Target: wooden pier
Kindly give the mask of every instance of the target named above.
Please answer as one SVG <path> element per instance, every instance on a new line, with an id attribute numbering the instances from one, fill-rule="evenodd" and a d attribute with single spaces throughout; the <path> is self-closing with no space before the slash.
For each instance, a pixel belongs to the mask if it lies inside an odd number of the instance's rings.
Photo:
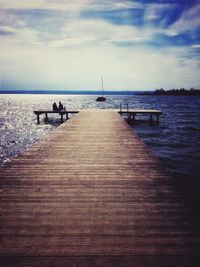
<path id="1" fill-rule="evenodd" d="M 92 267 L 99 266 L 104 267 L 121 266 L 126 267 L 161 266 L 199 266 L 200 260 L 200 224 L 197 216 L 191 216 L 197 212 L 188 192 L 177 188 L 177 184 L 173 177 L 168 174 L 160 162 L 137 136 L 116 111 L 82 111 L 67 122 L 63 124 L 41 141 L 33 145 L 20 156 L 15 159 L 0 171 L 0 266 L 11 266 L 15 267 L 32 266 L 75 266 Z"/>

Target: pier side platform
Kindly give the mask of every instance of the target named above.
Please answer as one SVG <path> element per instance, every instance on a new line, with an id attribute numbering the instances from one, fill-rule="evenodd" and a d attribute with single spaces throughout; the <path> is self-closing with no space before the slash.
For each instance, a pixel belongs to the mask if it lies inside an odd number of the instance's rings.
<path id="1" fill-rule="evenodd" d="M 156 122 L 159 123 L 160 115 L 161 117 L 162 113 L 160 110 L 148 109 L 130 109 L 124 110 L 120 109 L 119 114 L 121 115 L 125 115 L 129 121 L 130 120 L 135 121 L 137 115 L 149 116 L 149 121 L 151 122 L 153 121 L 153 117 L 154 117 L 156 118 Z"/>
<path id="2" fill-rule="evenodd" d="M 194 216 L 196 207 L 191 200 L 188 192 L 177 187 L 177 182 L 165 169 L 160 162 L 132 130 L 118 112 L 110 110 L 85 111 L 78 112 L 73 118 L 62 124 L 45 138 L 30 147 L 0 170 L 0 266 L 6 267 L 11 266 L 17 267 L 34 266 L 81 266 L 85 267 L 90 266 L 113 267 L 120 266 L 127 267 L 160 266 L 199 266 L 200 260 L 200 227 L 198 216 Z"/>
<path id="3" fill-rule="evenodd" d="M 80 111 L 64 110 L 55 110 L 57 111 L 51 110 L 39 110 L 37 111 L 33 111 L 35 115 L 36 113 L 38 125 L 40 122 L 40 115 L 45 114 L 45 119 L 48 119 L 48 114 L 56 114 L 60 115 L 61 121 L 62 124 L 64 122 L 63 117 L 65 114 L 66 116 L 66 120 L 70 119 L 69 118 L 69 114 L 75 114 L 79 112 Z"/>

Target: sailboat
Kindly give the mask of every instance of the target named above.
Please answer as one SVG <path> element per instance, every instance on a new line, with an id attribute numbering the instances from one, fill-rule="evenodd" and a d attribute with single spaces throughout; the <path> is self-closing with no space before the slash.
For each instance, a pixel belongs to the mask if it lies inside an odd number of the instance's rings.
<path id="1" fill-rule="evenodd" d="M 96 101 L 98 102 L 102 102 L 106 101 L 106 98 L 104 97 L 103 90 L 103 77 L 101 77 L 102 87 L 102 96 L 97 97 Z"/>

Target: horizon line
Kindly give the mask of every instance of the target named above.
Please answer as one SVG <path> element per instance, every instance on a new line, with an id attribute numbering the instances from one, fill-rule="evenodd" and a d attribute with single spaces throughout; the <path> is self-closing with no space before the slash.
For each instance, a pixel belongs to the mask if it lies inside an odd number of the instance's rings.
<path id="1" fill-rule="evenodd" d="M 4 90 L 0 90 L 0 94 L 40 94 L 80 94 L 90 94 L 97 95 L 101 93 L 101 90 L 59 90 L 58 88 L 58 90 L 36 89 L 6 89 L 8 90 L 2 89 Z M 153 90 L 106 90 L 105 89 L 104 94 L 135 94 L 145 92 L 153 92 Z"/>

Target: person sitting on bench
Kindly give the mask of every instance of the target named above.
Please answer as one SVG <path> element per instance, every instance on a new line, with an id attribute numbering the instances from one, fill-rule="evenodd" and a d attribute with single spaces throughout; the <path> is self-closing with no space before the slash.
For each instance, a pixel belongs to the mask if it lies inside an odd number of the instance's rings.
<path id="1" fill-rule="evenodd" d="M 59 110 L 63 110 L 63 106 L 61 102 L 59 102 Z"/>
<path id="2" fill-rule="evenodd" d="M 57 105 L 54 101 L 53 107 L 53 111 L 57 111 L 58 109 Z"/>

